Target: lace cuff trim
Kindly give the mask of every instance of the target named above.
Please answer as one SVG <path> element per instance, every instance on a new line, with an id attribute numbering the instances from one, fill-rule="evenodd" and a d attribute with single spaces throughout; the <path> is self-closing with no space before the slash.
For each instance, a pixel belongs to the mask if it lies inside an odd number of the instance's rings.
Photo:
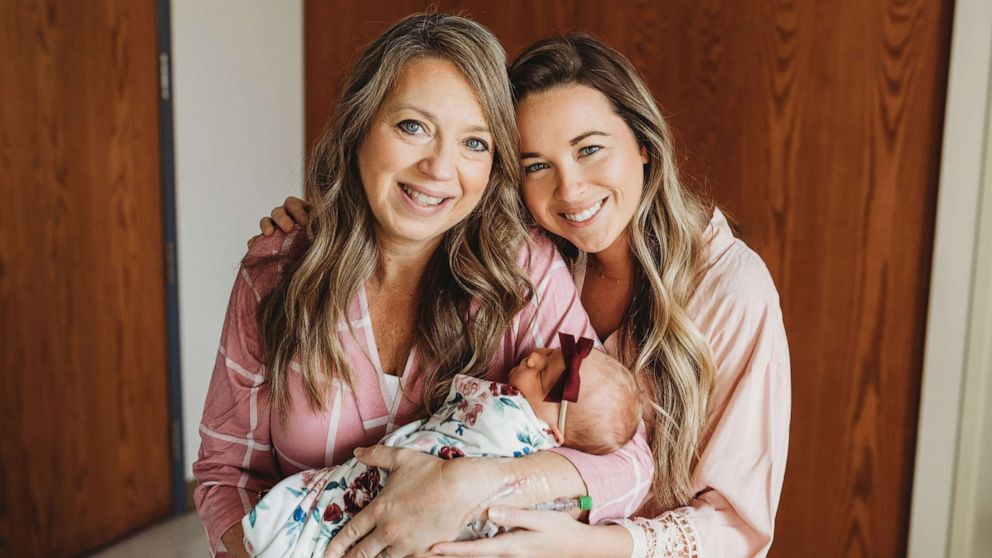
<path id="1" fill-rule="evenodd" d="M 699 558 L 699 552 L 700 546 L 698 536 L 690 521 L 683 515 L 677 512 L 669 511 L 654 519 L 642 518 L 637 518 L 607 521 L 622 526 L 630 533 L 634 543 L 634 547 L 631 558 L 652 558 L 656 557 L 673 558 Z"/>

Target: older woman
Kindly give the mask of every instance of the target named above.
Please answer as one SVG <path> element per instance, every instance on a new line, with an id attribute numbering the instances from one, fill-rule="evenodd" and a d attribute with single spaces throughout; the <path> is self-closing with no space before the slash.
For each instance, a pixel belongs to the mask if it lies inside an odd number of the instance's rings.
<path id="1" fill-rule="evenodd" d="M 397 22 L 364 51 L 347 80 L 330 125 L 313 158 L 307 192 L 314 205 L 306 231 L 275 235 L 251 246 L 235 282 L 200 429 L 203 444 L 193 471 L 199 483 L 194 497 L 215 553 L 244 554 L 239 521 L 261 494 L 283 476 L 304 469 L 341 463 L 359 446 L 366 446 L 441 401 L 456 373 L 501 380 L 511 365 L 552 341 L 557 330 L 591 337 L 593 332 L 568 273 L 552 244 L 542 236 L 528 237 L 521 223 L 513 112 L 502 47 L 482 26 L 462 18 L 428 13 Z M 434 520 L 432 529 L 383 523 L 382 530 L 358 516 L 342 534 L 354 540 L 372 530 L 354 547 L 354 554 L 403 556 L 424 552 L 432 543 L 453 538 L 490 498 L 513 487 L 507 502 L 522 506 L 585 492 L 585 483 L 565 458 L 546 452 L 482 471 L 467 460 L 444 461 L 427 455 L 391 467 L 399 488 L 388 487 L 363 515 L 369 519 L 395 507 L 394 491 L 417 486 L 417 511 Z M 649 460 L 643 437 L 626 452 Z M 634 503 L 645 493 L 636 491 L 621 498 Z M 622 458 L 613 471 L 624 470 Z M 436 497 L 443 490 L 450 502 Z"/>
<path id="2" fill-rule="evenodd" d="M 681 186 L 674 159 L 670 133 L 642 78 L 622 55 L 590 37 L 576 35 L 539 42 L 526 50 L 510 68 L 520 134 L 523 198 L 535 221 L 555 240 L 572 269 L 583 304 L 606 348 L 639 374 L 653 412 L 647 417 L 656 470 L 650 499 L 632 518 L 615 525 L 582 525 L 548 513 L 501 507 L 490 510 L 504 525 L 521 528 L 490 540 L 439 544 L 431 549 L 438 554 L 465 556 L 763 556 L 770 547 L 786 460 L 790 409 L 789 357 L 777 292 L 761 259 L 732 233 L 721 211 L 708 208 Z M 590 491 L 607 482 L 620 489 L 637 487 L 635 478 L 602 476 L 596 459 L 563 451 L 580 472 Z M 291 199 L 272 213 L 280 228 L 307 217 L 303 202 Z M 401 450 L 377 449 L 369 464 L 388 465 L 406 458 Z M 624 504 L 616 503 L 596 508 L 588 519 L 592 524 L 615 515 Z M 271 231 L 274 221 L 262 219 L 263 234 Z"/>

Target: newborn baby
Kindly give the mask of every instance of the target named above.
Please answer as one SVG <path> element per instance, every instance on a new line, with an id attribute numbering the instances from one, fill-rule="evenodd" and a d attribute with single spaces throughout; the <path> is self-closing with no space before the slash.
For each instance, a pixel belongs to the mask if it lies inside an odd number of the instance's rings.
<path id="1" fill-rule="evenodd" d="M 632 374 L 612 358 L 597 358 L 596 366 L 588 365 L 581 369 L 581 392 L 574 403 L 547 401 L 549 392 L 561 391 L 562 382 L 571 378 L 561 349 L 537 351 L 508 372 L 509 385 L 457 374 L 443 405 L 426 421 L 415 421 L 396 430 L 381 440 L 383 445 L 413 449 L 448 459 L 460 457 L 516 457 L 562 445 L 597 455 L 617 450 L 632 437 L 641 419 L 638 391 Z M 353 458 L 336 467 L 303 471 L 284 479 L 271 489 L 242 521 L 246 548 L 252 556 L 275 557 L 322 557 L 329 542 L 346 523 L 373 499 L 384 485 L 388 472 L 376 467 L 367 467 Z M 496 534 L 491 525 L 481 531 L 479 526 L 465 529 L 459 538 L 465 539 Z"/>

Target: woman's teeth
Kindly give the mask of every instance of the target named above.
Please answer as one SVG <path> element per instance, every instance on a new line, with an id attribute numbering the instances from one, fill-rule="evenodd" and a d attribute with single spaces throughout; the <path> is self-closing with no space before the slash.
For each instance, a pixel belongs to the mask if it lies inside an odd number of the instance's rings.
<path id="1" fill-rule="evenodd" d="M 603 203 L 603 199 L 580 213 L 561 213 L 568 220 L 574 222 L 582 222 L 586 221 L 595 215 L 599 210 Z"/>
<path id="2" fill-rule="evenodd" d="M 400 183 L 400 186 L 407 195 L 420 205 L 428 207 L 436 206 L 443 202 L 445 198 L 432 197 L 410 188 Z"/>

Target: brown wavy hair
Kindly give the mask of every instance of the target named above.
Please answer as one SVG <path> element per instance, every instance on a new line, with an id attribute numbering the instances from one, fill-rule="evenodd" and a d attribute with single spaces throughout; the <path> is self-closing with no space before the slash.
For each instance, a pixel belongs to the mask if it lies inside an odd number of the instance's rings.
<path id="1" fill-rule="evenodd" d="M 442 243 L 431 259 L 421 283 L 426 296 L 420 301 L 414 342 L 421 368 L 423 412 L 430 412 L 442 402 L 456 373 L 482 376 L 499 340 L 532 293 L 532 285 L 516 261 L 526 233 L 522 225 L 522 206 L 515 190 L 520 173 L 517 157 L 517 135 L 503 47 L 486 28 L 469 19 L 440 13 L 415 14 L 398 21 L 365 48 L 346 77 L 333 114 L 310 159 L 305 196 L 314 205 L 300 247 L 290 252 L 280 284 L 261 301 L 258 313 L 262 357 L 270 387 L 271 399 L 283 420 L 290 406 L 287 378 L 290 361 L 298 355 L 306 397 L 312 408 L 323 409 L 329 381 L 334 375 L 350 386 L 353 380 L 351 366 L 339 340 L 338 323 L 347 322 L 348 306 L 381 263 L 372 214 L 358 172 L 358 151 L 372 121 L 405 65 L 415 59 L 440 58 L 456 65 L 477 94 L 493 138 L 494 159 L 488 185 L 477 207 L 463 220 L 444 233 Z"/>
<path id="2" fill-rule="evenodd" d="M 697 284 L 703 251 L 702 238 L 709 219 L 710 207 L 682 185 L 675 160 L 672 135 L 654 99 L 639 73 L 623 55 L 588 35 L 573 34 L 534 43 L 511 64 L 510 78 L 516 103 L 530 95 L 576 84 L 592 87 L 605 95 L 648 155 L 642 196 L 628 229 L 629 247 L 635 262 L 633 297 L 618 330 L 622 359 L 644 385 L 649 434 L 656 467 L 652 490 L 656 503 L 667 509 L 687 504 L 692 498 L 691 473 L 707 418 L 707 405 L 715 374 L 712 353 L 705 339 L 686 312 L 686 305 Z M 579 250 L 565 239 L 551 234 L 567 262 L 574 264 Z"/>

